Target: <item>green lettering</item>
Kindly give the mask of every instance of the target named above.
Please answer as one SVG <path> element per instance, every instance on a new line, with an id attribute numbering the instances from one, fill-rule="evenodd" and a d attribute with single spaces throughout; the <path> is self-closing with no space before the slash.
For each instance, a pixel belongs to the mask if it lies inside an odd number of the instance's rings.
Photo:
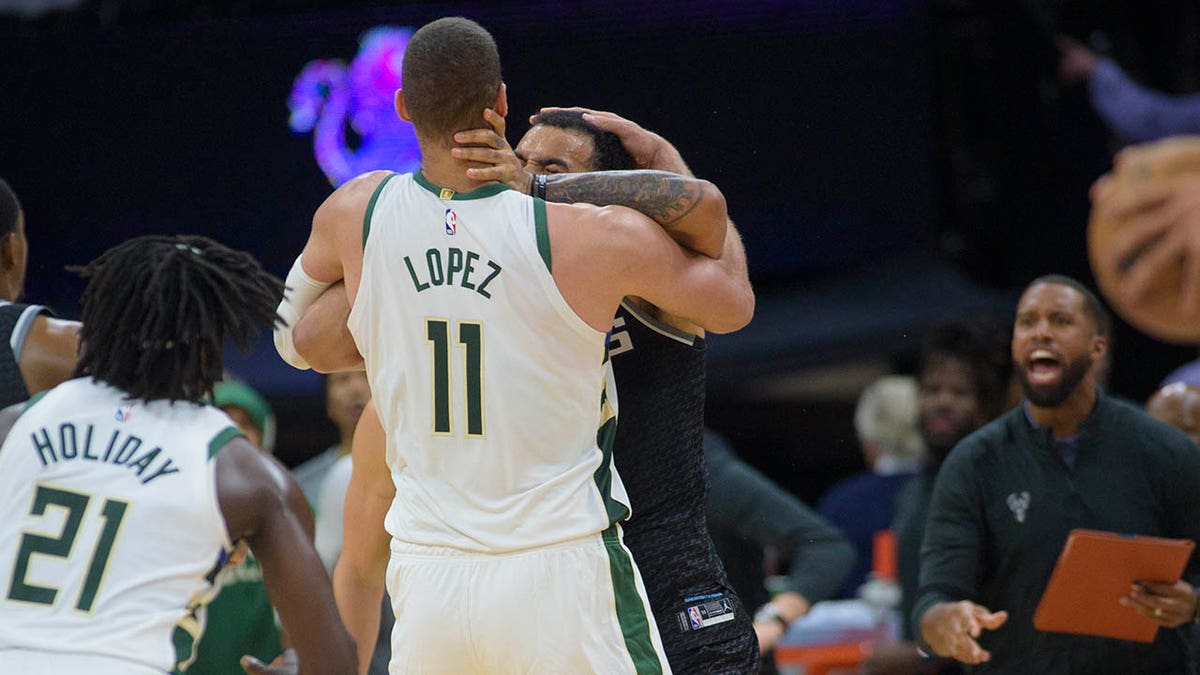
<path id="1" fill-rule="evenodd" d="M 108 462 L 111 454 L 116 444 L 119 435 L 119 431 L 113 431 L 101 461 Z"/>
<path id="2" fill-rule="evenodd" d="M 39 459 L 44 467 L 48 465 L 46 457 L 47 452 L 51 462 L 58 462 L 46 428 L 43 428 L 36 432 L 30 436 L 39 455 Z"/>
<path id="3" fill-rule="evenodd" d="M 88 424 L 86 434 L 83 450 L 83 458 L 90 460 L 98 460 L 99 457 L 90 453 L 91 447 L 91 442 L 94 429 L 94 425 Z"/>
<path id="4" fill-rule="evenodd" d="M 429 284 L 420 282 L 416 274 L 413 266 L 409 257 L 405 255 L 404 261 L 417 292 L 423 291 L 429 288 Z"/>
<path id="5" fill-rule="evenodd" d="M 151 462 L 161 453 L 161 448 L 156 447 L 140 457 L 135 461 L 129 464 L 129 468 L 137 468 L 137 473 L 140 477 L 148 467 Z"/>
<path id="6" fill-rule="evenodd" d="M 129 462 L 142 443 L 141 439 L 135 436 L 131 436 L 125 440 L 111 462 L 117 465 L 123 465 Z"/>
<path id="7" fill-rule="evenodd" d="M 491 294 L 485 290 L 490 283 L 502 270 L 500 266 L 490 260 L 486 262 L 492 271 L 476 289 L 478 293 L 486 298 L 491 298 Z"/>
<path id="8" fill-rule="evenodd" d="M 468 250 L 466 254 L 466 259 L 464 267 L 464 272 L 461 283 L 462 287 L 472 290 L 475 290 L 475 285 L 470 282 L 470 276 L 474 271 L 473 262 L 479 259 L 479 255 L 472 251 Z"/>
<path id="9" fill-rule="evenodd" d="M 455 272 L 462 271 L 463 267 L 463 255 L 460 249 L 452 247 L 448 249 L 446 271 L 446 285 L 452 285 Z"/>
<path id="10" fill-rule="evenodd" d="M 73 459 L 78 456 L 78 451 L 75 426 L 70 423 L 65 423 L 60 426 L 60 451 L 64 459 Z"/>
<path id="11" fill-rule="evenodd" d="M 175 473 L 179 473 L 181 470 L 173 466 L 173 462 L 169 457 L 162 466 L 152 475 L 142 480 L 142 484 L 146 484 L 160 476 Z"/>
<path id="12" fill-rule="evenodd" d="M 436 286 L 441 286 L 445 281 L 440 250 L 430 248 L 426 253 L 427 263 L 430 276 L 430 282 Z"/>

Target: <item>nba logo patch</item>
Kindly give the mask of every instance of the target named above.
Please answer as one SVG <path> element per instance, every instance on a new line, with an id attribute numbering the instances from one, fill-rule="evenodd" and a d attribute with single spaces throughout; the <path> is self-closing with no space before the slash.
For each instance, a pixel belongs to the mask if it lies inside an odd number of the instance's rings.
<path id="1" fill-rule="evenodd" d="M 131 405 L 128 405 L 118 408 L 114 416 L 117 422 L 126 422 L 131 418 L 133 406 Z"/>
<path id="2" fill-rule="evenodd" d="M 687 610 L 691 625 L 693 630 L 697 630 L 703 627 L 703 620 L 698 606 L 692 606 Z"/>
<path id="3" fill-rule="evenodd" d="M 445 212 L 444 224 L 445 228 L 445 233 L 448 235 L 456 235 L 458 224 L 458 218 L 456 213 L 451 209 L 447 208 Z"/>

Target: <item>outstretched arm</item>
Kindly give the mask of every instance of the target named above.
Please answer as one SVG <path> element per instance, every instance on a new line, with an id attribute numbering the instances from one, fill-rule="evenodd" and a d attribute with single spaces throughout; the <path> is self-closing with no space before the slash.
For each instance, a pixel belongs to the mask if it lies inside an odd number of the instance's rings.
<path id="1" fill-rule="evenodd" d="M 678 250 L 679 245 L 690 246 L 672 233 L 676 250 L 662 249 L 670 256 L 676 271 L 688 270 L 686 283 L 679 286 L 704 296 L 706 302 L 674 304 L 672 299 L 656 302 L 651 298 L 646 298 L 670 314 L 702 329 L 714 332 L 728 332 L 739 329 L 749 322 L 754 310 L 754 295 L 749 281 L 744 248 L 735 227 L 726 215 L 723 222 L 721 251 L 715 256 L 711 251 Z M 455 156 L 488 165 L 467 170 L 467 175 L 477 180 L 496 180 L 519 190 L 527 190 L 534 175 L 527 172 L 504 138 L 505 119 L 486 109 L 483 116 L 490 127 L 461 132 L 455 135 L 455 140 L 462 145 L 451 150 Z M 688 172 L 677 152 L 659 136 L 651 134 L 635 124 L 610 113 L 596 113 L 605 116 L 606 123 L 620 127 L 621 142 L 631 144 L 639 154 L 660 158 L 662 165 L 679 173 L 652 172 L 656 178 L 665 179 L 663 185 L 696 186 L 702 183 L 681 174 Z M 660 192 L 664 200 L 649 206 L 645 203 L 632 208 L 666 213 L 681 202 L 668 189 Z M 609 180 L 623 172 L 601 172 L 589 174 L 574 174 L 575 179 L 586 177 L 584 187 L 598 179 Z M 672 240 L 662 236 L 663 228 L 659 227 L 657 232 L 644 234 L 656 244 Z M 547 199 L 551 201 L 571 201 L 547 187 Z M 557 181 L 570 176 L 560 174 L 551 178 Z M 655 202 L 647 194 L 645 202 Z M 613 200 L 596 199 L 597 203 Z M 639 217 L 648 220 L 645 213 Z M 643 173 L 640 180 L 650 174 Z"/>
<path id="2" fill-rule="evenodd" d="M 342 551 L 334 572 L 334 589 L 339 611 L 358 647 L 359 674 L 367 673 L 379 628 L 380 608 L 384 592 L 386 570 L 390 548 L 390 536 L 384 528 L 385 518 L 396 490 L 386 462 L 385 436 L 373 401 L 367 404 L 358 422 L 352 444 L 353 470 L 345 502 Z"/>
<path id="3" fill-rule="evenodd" d="M 724 196 L 711 182 L 660 171 L 638 170 L 544 176 L 546 200 L 558 203 L 586 203 L 604 206 L 610 205 L 625 206 L 648 216 L 683 247 L 712 258 L 719 258 L 723 252 L 728 220 Z"/>
<path id="4" fill-rule="evenodd" d="M 451 150 L 455 157 L 491 165 L 468 169 L 467 175 L 476 180 L 496 180 L 516 189 L 555 203 L 584 203 L 602 206 L 624 206 L 647 215 L 683 247 L 712 258 L 718 258 L 723 254 L 728 219 L 724 195 L 710 182 L 663 171 L 607 171 L 587 173 L 532 176 L 511 161 L 515 158 L 504 136 L 505 120 L 490 109 L 484 111 L 484 120 L 491 127 L 457 133 L 454 140 L 461 145 Z"/>
<path id="5" fill-rule="evenodd" d="M 313 526 L 311 512 L 297 483 L 278 461 L 254 447 L 240 436 L 220 450 L 215 460 L 218 498 L 231 541 L 245 539 L 261 565 L 266 590 L 299 654 L 301 673 L 338 673 L 349 675 L 357 671 L 354 643 L 339 619 L 328 577 L 313 546 Z"/>
<path id="6" fill-rule="evenodd" d="M 675 146 L 662 136 L 646 129 L 640 125 L 615 113 L 579 107 L 566 108 L 544 107 L 530 119 L 531 124 L 538 124 L 540 114 L 556 111 L 579 113 L 584 121 L 598 129 L 616 135 L 625 149 L 634 160 L 638 169 L 663 171 L 689 177 L 694 175 Z M 739 233 L 731 219 L 727 223 L 725 245 L 722 254 L 713 264 L 734 284 L 742 288 L 752 302 L 754 297 L 748 276 L 746 253 Z M 713 302 L 709 315 L 700 318 L 696 325 L 707 330 L 714 330 L 711 326 L 721 324 L 729 311 L 740 311 L 740 307 L 726 307 Z"/>

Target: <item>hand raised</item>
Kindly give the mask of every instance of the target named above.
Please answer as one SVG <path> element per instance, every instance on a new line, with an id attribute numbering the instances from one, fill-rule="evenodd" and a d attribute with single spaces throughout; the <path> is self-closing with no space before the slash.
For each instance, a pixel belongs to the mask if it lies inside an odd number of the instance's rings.
<path id="1" fill-rule="evenodd" d="M 976 640 L 984 630 L 994 630 L 1002 626 L 1008 616 L 1004 611 L 994 613 L 981 606 L 966 600 L 952 603 L 941 603 L 933 606 L 921 617 L 921 631 L 923 637 L 937 655 L 951 657 L 968 664 L 978 664 L 990 660 L 991 654 L 982 648 Z"/>
<path id="2" fill-rule="evenodd" d="M 523 164 L 506 141 L 505 134 L 506 123 L 504 118 L 490 109 L 485 109 L 482 115 L 488 127 L 459 132 L 455 134 L 454 139 L 458 146 L 451 149 L 452 156 L 488 166 L 467 168 L 466 175 L 473 180 L 501 182 L 523 193 L 528 191 L 531 175 L 524 170 Z"/>
<path id="3" fill-rule="evenodd" d="M 299 668 L 297 652 L 289 647 L 269 665 L 263 663 L 253 656 L 246 655 L 241 658 L 240 663 L 244 672 L 250 675 L 297 675 Z"/>
<path id="4" fill-rule="evenodd" d="M 1181 580 L 1173 584 L 1150 582 L 1138 582 L 1132 586 L 1130 595 L 1121 599 L 1121 604 L 1129 606 L 1145 617 L 1166 628 L 1175 628 L 1185 624 L 1192 620 L 1196 614 L 1196 598 L 1192 586 L 1185 581 Z"/>
<path id="5" fill-rule="evenodd" d="M 674 146 L 658 134 L 647 130 L 636 123 L 612 112 L 600 111 L 579 107 L 546 107 L 530 118 L 531 124 L 536 124 L 541 114 L 556 111 L 581 113 L 584 121 L 600 130 L 610 132 L 617 136 L 626 150 L 633 157 L 638 169 L 651 169 L 691 176 L 691 172 Z"/>

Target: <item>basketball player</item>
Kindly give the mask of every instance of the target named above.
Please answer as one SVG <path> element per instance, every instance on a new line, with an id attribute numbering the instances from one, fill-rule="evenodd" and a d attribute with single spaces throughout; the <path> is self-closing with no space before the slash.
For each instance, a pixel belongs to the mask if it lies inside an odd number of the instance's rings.
<path id="1" fill-rule="evenodd" d="M 625 483 L 634 512 L 625 527 L 625 540 L 643 573 L 654 613 L 672 669 L 682 673 L 755 673 L 759 653 L 751 618 L 733 591 L 709 535 L 706 517 L 707 494 L 702 440 L 705 385 L 705 331 L 698 325 L 666 312 L 644 300 L 630 297 L 623 301 L 612 326 L 608 347 L 621 406 L 613 459 Z M 688 176 L 692 174 L 673 144 L 616 114 L 582 109 L 544 109 L 516 148 L 516 156 L 524 161 L 524 171 L 535 173 L 602 171 L 630 168 L 661 170 Z M 734 278 L 749 289 L 745 253 L 731 221 L 721 262 Z M 493 138 L 466 139 L 500 144 L 505 130 L 499 124 Z M 670 466 L 669 478 L 663 474 L 663 466 Z"/>
<path id="2" fill-rule="evenodd" d="M 670 665 L 676 672 L 735 673 L 753 672 L 757 666 L 758 651 L 749 617 L 729 583 L 709 536 L 705 517 L 706 487 L 702 445 L 704 390 L 704 331 L 694 324 L 669 315 L 639 299 L 627 298 L 618 310 L 608 345 L 622 408 L 612 455 L 633 505 L 633 517 L 624 525 L 625 539 L 642 573 Z M 524 184 L 527 172 L 549 174 L 646 168 L 691 175 L 676 149 L 660 136 L 614 114 L 580 109 L 545 109 L 519 143 L 515 155 L 504 142 L 504 119 L 489 114 L 492 128 L 462 133 L 460 139 L 484 149 L 470 151 L 480 160 L 505 168 L 489 175 L 505 183 Z M 327 312 L 344 322 L 349 309 L 343 296 L 330 291 L 314 304 L 295 328 L 296 345 L 317 367 L 352 368 L 362 361 L 357 352 L 341 353 L 337 340 L 313 335 L 313 320 Z M 745 253 L 731 222 L 721 262 L 732 278 L 748 286 Z M 335 577 L 335 587 L 341 604 L 344 590 Z M 661 468 L 671 466 L 670 480 L 663 480 Z M 382 530 L 382 514 L 377 515 L 375 532 Z M 361 516 L 352 519 L 359 525 L 370 521 Z M 352 492 L 352 499 L 363 499 L 363 491 Z M 340 321 L 329 319 L 323 325 L 336 326 Z M 636 160 L 626 148 L 640 151 Z M 382 445 L 373 452 L 382 457 Z M 602 130 L 599 123 L 616 132 Z"/>
<path id="3" fill-rule="evenodd" d="M 508 109 L 494 43 L 484 29 L 464 19 L 443 19 L 419 29 L 408 45 L 397 109 L 414 123 L 424 159 L 421 173 L 399 177 L 370 174 L 341 187 L 319 210 L 298 271 L 326 283 L 344 277 L 352 309 L 349 325 L 366 365 L 388 448 L 395 497 L 386 520 L 392 539 L 387 578 L 398 618 L 393 634 L 393 672 L 663 672 L 669 670 L 636 573 L 615 523 L 629 514 L 620 480 L 609 464 L 617 401 L 612 391 L 602 391 L 605 336 L 622 296 L 639 295 L 685 317 L 700 316 L 711 306 L 732 308 L 720 329 L 740 328 L 749 315 L 748 291 L 673 241 L 716 259 L 724 249 L 726 220 L 723 198 L 709 183 L 653 172 L 536 181 L 533 192 L 572 201 L 640 206 L 654 213 L 653 220 L 627 208 L 545 203 L 499 185 L 472 180 L 452 151 L 454 131 L 471 128 L 486 107 L 501 115 Z M 349 525 L 343 559 L 352 545 Z M 667 208 L 648 209 L 648 200 Z"/>
<path id="4" fill-rule="evenodd" d="M 204 623 L 203 603 L 215 593 L 214 578 L 236 541 L 246 539 L 260 562 L 269 594 L 309 673 L 354 673 L 355 647 L 337 617 L 329 583 L 313 546 L 311 516 L 299 487 L 280 464 L 251 445 L 222 411 L 202 404 L 221 375 L 222 341 L 228 335 L 245 349 L 259 325 L 276 321 L 274 307 L 283 290 L 279 279 L 264 273 L 253 258 L 201 237 L 149 236 L 133 239 L 106 252 L 80 271 L 90 281 L 83 297 L 82 351 L 77 379 L 69 380 L 20 408 L 6 409 L 0 434 L 6 434 L 0 458 L 0 576 L 0 674 L 160 675 L 187 666 Z"/>
<path id="5" fill-rule="evenodd" d="M 16 195 L 4 180 L 0 178 L 0 408 L 28 399 L 30 395 L 46 390 L 72 376 L 78 354 L 78 322 L 54 319 L 46 307 L 17 303 L 23 293 L 29 246 L 25 234 L 25 216 Z"/>

